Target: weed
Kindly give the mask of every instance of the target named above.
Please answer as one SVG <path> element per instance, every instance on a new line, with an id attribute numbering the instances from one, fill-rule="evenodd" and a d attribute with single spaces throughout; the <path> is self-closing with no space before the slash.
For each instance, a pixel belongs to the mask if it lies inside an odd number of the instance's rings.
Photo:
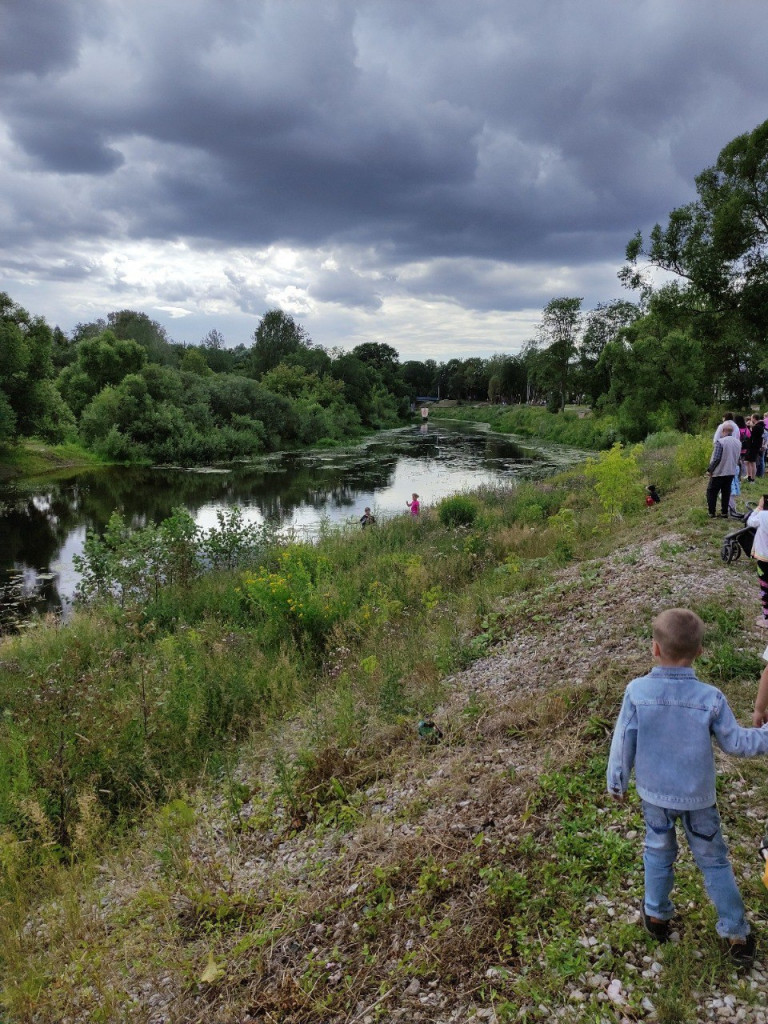
<path id="1" fill-rule="evenodd" d="M 588 459 L 584 475 L 595 481 L 595 490 L 603 508 L 606 521 L 611 522 L 631 509 L 639 507 L 642 500 L 642 476 L 638 461 L 638 447 L 625 452 L 621 444 L 615 443 L 609 451 L 600 453 L 596 459 Z"/>
<path id="2" fill-rule="evenodd" d="M 459 494 L 443 499 L 439 504 L 437 510 L 440 521 L 446 527 L 468 526 L 473 525 L 477 518 L 478 513 L 477 504 L 471 497 Z"/>

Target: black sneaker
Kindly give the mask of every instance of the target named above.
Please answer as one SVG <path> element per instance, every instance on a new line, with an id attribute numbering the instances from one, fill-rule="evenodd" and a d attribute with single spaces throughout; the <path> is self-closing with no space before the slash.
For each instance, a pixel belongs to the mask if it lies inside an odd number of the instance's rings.
<path id="1" fill-rule="evenodd" d="M 647 914 L 644 907 L 641 907 L 643 924 L 646 931 L 660 943 L 664 943 L 668 941 L 670 934 L 670 923 L 668 920 L 662 921 L 653 921 Z"/>
<path id="2" fill-rule="evenodd" d="M 754 933 L 750 933 L 743 942 L 730 940 L 727 940 L 726 951 L 731 960 L 739 967 L 746 969 L 750 968 L 754 963 L 756 951 L 756 941 Z"/>

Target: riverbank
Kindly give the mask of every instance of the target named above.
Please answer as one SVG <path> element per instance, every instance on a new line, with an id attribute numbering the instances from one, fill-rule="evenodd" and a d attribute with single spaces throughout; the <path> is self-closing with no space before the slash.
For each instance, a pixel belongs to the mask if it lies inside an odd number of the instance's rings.
<path id="1" fill-rule="evenodd" d="M 142 816 L 142 832 L 119 839 L 82 776 L 72 820 L 73 866 L 41 861 L 36 888 L 49 892 L 23 920 L 7 913 L 2 934 L 4 996 L 11 1020 L 44 1022 L 85 1020 L 313 1022 L 518 1020 L 611 1021 L 766 1020 L 764 934 L 758 968 L 739 978 L 720 954 L 699 876 L 684 856 L 679 877 L 675 942 L 659 949 L 639 927 L 641 821 L 636 800 L 618 808 L 602 792 L 608 735 L 626 680 L 649 666 L 649 620 L 659 607 L 684 604 L 704 616 L 709 632 L 698 672 L 723 688 L 746 722 L 761 664 L 762 637 L 752 629 L 758 590 L 749 562 L 724 566 L 718 552 L 726 528 L 705 518 L 701 480 L 684 477 L 700 467 L 669 449 L 648 449 L 633 474 L 606 454 L 602 481 L 579 469 L 540 484 L 474 496 L 463 527 L 448 526 L 436 511 L 318 545 L 328 569 L 292 558 L 237 579 L 225 575 L 165 597 L 140 616 L 86 614 L 69 633 L 49 627 L 0 647 L 6 679 L 40 679 L 76 654 L 66 694 L 42 691 L 55 739 L 64 706 L 72 743 L 93 760 L 99 735 L 84 715 L 108 688 L 124 713 L 132 692 L 137 725 L 163 741 L 162 714 L 210 729 L 210 711 L 243 699 L 251 662 L 265 680 L 256 707 L 234 719 L 238 751 L 212 757 L 216 775 L 199 788 L 179 777 L 156 812 Z M 739 878 L 759 934 L 768 905 L 755 846 L 763 828 L 764 763 L 719 758 L 724 797 L 721 808 Z M 4 901 L 12 901 L 13 822 L 4 821 Z M 47 827 L 29 794 L 17 807 L 30 837 Z M 592 485 L 620 481 L 623 497 L 609 510 Z M 417 722 L 430 714 L 443 735 L 437 743 L 418 736 Z M 652 479 L 662 492 L 663 504 L 647 509 L 641 485 Z M 263 627 L 287 629 L 265 660 Z M 206 678 L 215 686 L 184 708 L 179 701 Z M 119 633 L 134 630 L 131 647 Z"/>
<path id="2" fill-rule="evenodd" d="M 595 417 L 587 407 L 568 407 L 562 412 L 554 414 L 543 407 L 529 405 L 507 406 L 487 403 L 458 405 L 454 402 L 451 407 L 435 406 L 429 417 L 438 422 L 441 418 L 460 420 L 466 422 L 487 422 L 495 432 L 510 433 L 592 451 L 606 449 L 621 439 L 618 432 L 615 417 Z"/>
<path id="3" fill-rule="evenodd" d="M 0 481 L 7 481 L 19 478 L 30 478 L 65 469 L 84 468 L 105 465 L 105 461 L 77 444 L 50 445 L 32 440 L 22 440 L 17 444 L 0 450 Z"/>

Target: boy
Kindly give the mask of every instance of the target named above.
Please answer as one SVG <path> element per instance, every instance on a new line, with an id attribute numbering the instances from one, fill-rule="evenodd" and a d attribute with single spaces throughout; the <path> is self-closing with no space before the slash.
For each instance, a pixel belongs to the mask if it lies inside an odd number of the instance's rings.
<path id="1" fill-rule="evenodd" d="M 715 803 L 715 770 L 712 739 L 727 753 L 745 757 L 768 753 L 768 728 L 743 728 L 738 725 L 724 695 L 716 688 L 698 680 L 691 665 L 700 652 L 704 626 L 700 618 L 689 610 L 677 608 L 663 612 L 653 621 L 653 655 L 657 663 L 650 673 L 628 684 L 612 739 L 607 774 L 608 791 L 617 799 L 624 800 L 631 770 L 634 765 L 637 794 L 641 797 L 646 829 L 644 852 L 645 892 L 642 914 L 645 928 L 660 942 L 668 940 L 674 907 L 669 897 L 674 881 L 674 863 L 677 855 L 676 820 L 681 820 L 691 852 L 704 877 L 707 891 L 718 912 L 717 932 L 726 942 L 726 950 L 737 963 L 749 966 L 754 958 L 755 946 L 721 832 L 719 815 Z"/>

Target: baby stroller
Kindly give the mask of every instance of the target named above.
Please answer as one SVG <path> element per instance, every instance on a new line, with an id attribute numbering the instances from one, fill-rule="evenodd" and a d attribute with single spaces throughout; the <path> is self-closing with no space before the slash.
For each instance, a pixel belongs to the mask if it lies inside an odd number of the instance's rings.
<path id="1" fill-rule="evenodd" d="M 731 512 L 731 517 L 738 520 L 743 524 L 741 528 L 730 533 L 724 537 L 721 549 L 721 559 L 728 564 L 741 558 L 742 551 L 749 557 L 751 553 L 756 531 L 756 527 L 747 527 L 746 522 L 755 507 L 754 503 L 747 503 L 747 511 L 741 515 L 735 515 Z"/>

